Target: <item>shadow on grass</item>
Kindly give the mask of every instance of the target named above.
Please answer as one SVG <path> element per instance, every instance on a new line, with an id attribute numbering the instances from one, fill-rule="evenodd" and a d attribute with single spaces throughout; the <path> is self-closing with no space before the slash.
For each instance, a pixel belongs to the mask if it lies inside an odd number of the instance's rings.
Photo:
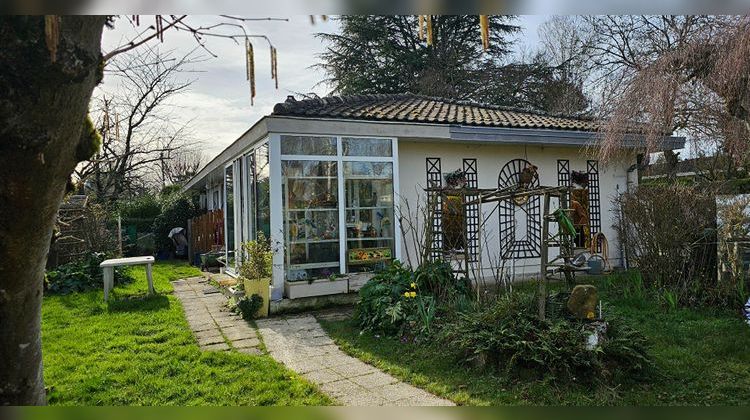
<path id="1" fill-rule="evenodd" d="M 111 297 L 107 305 L 110 312 L 132 312 L 153 311 L 157 311 L 170 308 L 170 303 L 168 297 L 160 294 L 154 295 L 138 294 L 136 295 L 127 295 L 119 298 L 117 297 Z"/>

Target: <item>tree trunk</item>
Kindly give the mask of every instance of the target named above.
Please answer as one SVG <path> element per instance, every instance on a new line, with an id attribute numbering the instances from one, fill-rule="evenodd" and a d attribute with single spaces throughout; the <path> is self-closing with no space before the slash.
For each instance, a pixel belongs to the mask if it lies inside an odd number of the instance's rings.
<path id="1" fill-rule="evenodd" d="M 1 16 L 0 22 L 0 154 L 0 405 L 21 405 L 46 404 L 43 376 L 40 327 L 44 269 L 55 217 L 65 190 L 65 185 L 77 162 L 90 156 L 85 155 L 96 141 L 94 133 L 83 129 L 91 94 L 102 75 L 101 37 L 105 17 L 85 17 Z"/>

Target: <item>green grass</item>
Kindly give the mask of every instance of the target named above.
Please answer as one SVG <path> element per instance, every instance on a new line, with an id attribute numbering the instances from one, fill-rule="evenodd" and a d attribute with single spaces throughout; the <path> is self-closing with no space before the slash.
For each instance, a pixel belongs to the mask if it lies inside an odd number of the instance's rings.
<path id="1" fill-rule="evenodd" d="M 750 327 L 741 320 L 735 311 L 680 309 L 669 311 L 655 303 L 642 299 L 615 297 L 600 291 L 607 314 L 624 319 L 632 326 L 643 332 L 651 342 L 651 353 L 659 370 L 645 383 L 588 389 L 582 386 L 539 381 L 522 381 L 514 380 L 486 371 L 479 371 L 459 364 L 444 347 L 433 343 L 405 344 L 393 339 L 360 332 L 351 321 L 323 321 L 323 326 L 344 351 L 415 385 L 464 405 L 544 404 L 629 405 L 744 405 L 750 403 Z"/>
<path id="2" fill-rule="evenodd" d="M 50 405 L 325 405 L 332 403 L 311 384 L 265 355 L 259 356 L 247 355 L 236 352 L 201 352 L 187 324 L 179 301 L 173 296 L 170 281 L 200 274 L 198 270 L 182 263 L 157 263 L 152 271 L 157 296 L 145 297 L 147 288 L 144 269 L 132 269 L 136 281 L 116 288 L 108 303 L 103 303 L 103 290 L 60 296 L 44 297 L 42 330 L 45 380 Z"/>

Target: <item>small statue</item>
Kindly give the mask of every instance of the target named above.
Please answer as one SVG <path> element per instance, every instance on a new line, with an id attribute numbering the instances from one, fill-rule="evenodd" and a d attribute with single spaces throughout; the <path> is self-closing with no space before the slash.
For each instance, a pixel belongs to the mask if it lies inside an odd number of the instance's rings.
<path id="1" fill-rule="evenodd" d="M 538 175 L 537 166 L 533 165 L 527 165 L 522 171 L 519 176 L 519 188 L 523 189 L 527 189 L 530 187 L 534 180 Z"/>

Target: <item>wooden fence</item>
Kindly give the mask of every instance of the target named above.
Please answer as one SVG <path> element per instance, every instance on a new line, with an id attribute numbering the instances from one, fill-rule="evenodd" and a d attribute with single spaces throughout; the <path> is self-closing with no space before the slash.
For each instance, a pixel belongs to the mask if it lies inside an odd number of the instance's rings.
<path id="1" fill-rule="evenodd" d="M 199 253 L 204 253 L 220 249 L 224 247 L 224 224 L 223 211 L 219 209 L 194 218 L 188 221 L 189 245 L 191 252 L 190 256 Z"/>

